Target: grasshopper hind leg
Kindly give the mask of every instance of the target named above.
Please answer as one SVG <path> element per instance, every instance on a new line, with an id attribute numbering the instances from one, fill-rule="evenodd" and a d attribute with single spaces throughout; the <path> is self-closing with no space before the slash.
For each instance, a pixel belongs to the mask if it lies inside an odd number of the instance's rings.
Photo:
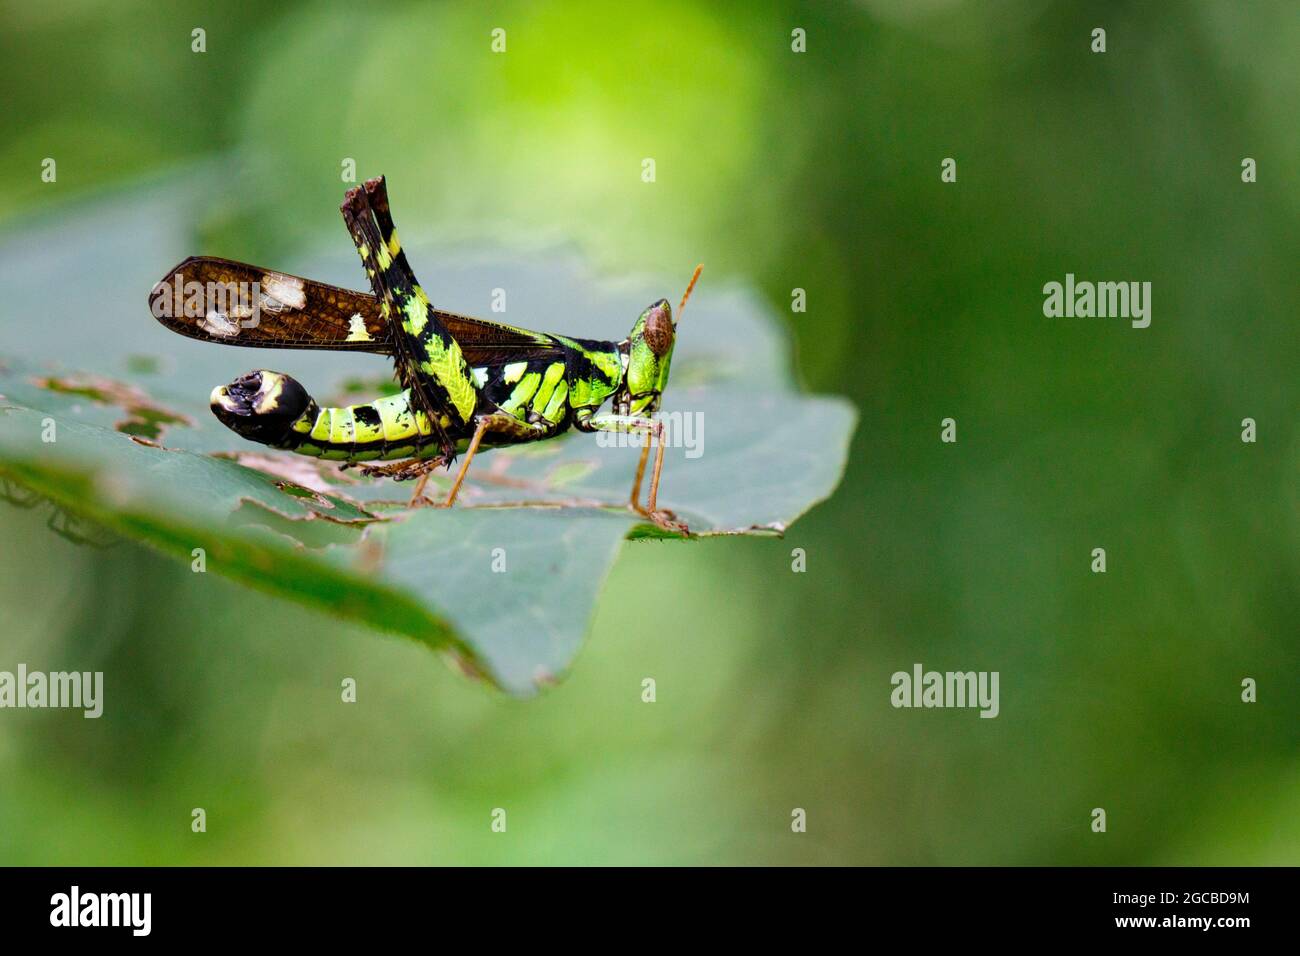
<path id="1" fill-rule="evenodd" d="M 378 178 L 348 190 L 341 210 L 391 334 L 398 378 L 403 387 L 410 389 L 416 408 L 427 415 L 446 464 L 456 458 L 456 446 L 449 433 L 468 427 L 481 401 L 481 392 L 455 338 L 441 322 L 408 263 L 394 228 L 383 178 Z"/>
<path id="2" fill-rule="evenodd" d="M 439 456 L 429 459 L 410 459 L 383 465 L 361 465 L 361 473 L 367 477 L 389 478 L 395 481 L 418 480 L 417 485 L 407 506 L 412 508 L 431 503 L 423 495 L 424 489 L 433 472 L 447 463 L 445 458 Z"/>

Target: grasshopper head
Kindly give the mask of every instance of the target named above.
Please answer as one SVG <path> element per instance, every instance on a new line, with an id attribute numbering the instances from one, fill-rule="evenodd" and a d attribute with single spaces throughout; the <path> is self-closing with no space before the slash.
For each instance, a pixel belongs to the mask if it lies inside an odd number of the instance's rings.
<path id="1" fill-rule="evenodd" d="M 670 306 L 667 300 L 661 299 L 650 306 L 639 316 L 628 338 L 628 363 L 624 379 L 629 403 L 628 414 L 652 413 L 657 410 L 667 382 L 675 340 L 675 327 Z"/>
<path id="2" fill-rule="evenodd" d="M 247 439 L 269 445 L 279 444 L 289 436 L 293 424 L 311 405 L 312 399 L 296 380 L 286 374 L 265 370 L 254 370 L 238 378 L 229 385 L 216 387 L 210 395 L 210 407 L 218 419 L 229 428 Z"/>
<path id="3" fill-rule="evenodd" d="M 628 338 L 628 362 L 624 377 L 619 411 L 623 414 L 648 415 L 657 411 L 667 384 L 675 340 L 676 323 L 669 302 L 663 298 L 647 308 L 638 318 Z M 679 319 L 702 270 L 702 266 L 697 266 L 679 305 Z"/>

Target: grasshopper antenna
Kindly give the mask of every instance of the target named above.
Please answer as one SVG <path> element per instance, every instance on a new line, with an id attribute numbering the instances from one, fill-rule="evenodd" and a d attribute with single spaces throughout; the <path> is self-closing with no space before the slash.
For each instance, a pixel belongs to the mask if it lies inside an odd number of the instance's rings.
<path id="1" fill-rule="evenodd" d="M 703 265 L 699 263 L 696 267 L 680 302 L 677 317 L 678 322 L 679 321 L 689 298 L 702 271 Z"/>

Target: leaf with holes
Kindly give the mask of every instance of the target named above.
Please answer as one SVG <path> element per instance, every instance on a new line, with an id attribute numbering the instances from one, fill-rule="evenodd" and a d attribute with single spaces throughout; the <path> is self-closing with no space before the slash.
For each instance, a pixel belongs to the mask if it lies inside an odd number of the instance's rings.
<path id="1" fill-rule="evenodd" d="M 206 406 L 210 389 L 255 366 L 291 372 L 323 399 L 347 404 L 378 394 L 392 379 L 382 357 L 229 348 L 182 339 L 158 326 L 143 303 L 156 277 L 190 251 L 178 200 L 203 184 L 183 182 L 115 197 L 0 243 L 0 476 L 11 502 L 44 498 L 69 515 L 188 560 L 201 547 L 208 570 L 454 652 L 465 667 L 509 691 L 525 694 L 562 676 L 578 650 L 602 583 L 627 538 L 664 534 L 623 507 L 640 450 L 580 434 L 488 453 L 476 462 L 455 509 L 404 509 L 405 487 L 249 443 L 220 426 Z M 659 500 L 703 536 L 779 532 L 833 490 L 842 475 L 855 416 L 847 401 L 798 392 L 788 370 L 788 343 L 762 302 L 746 288 L 704 280 L 682 324 L 662 416 L 676 435 L 666 457 Z M 456 251 L 423 246 L 407 237 L 406 247 L 425 285 L 447 309 L 489 315 L 491 289 L 509 288 L 510 323 L 582 337 L 619 338 L 648 302 L 671 293 L 678 281 L 604 283 L 593 279 L 571 255 Z M 270 266 L 344 286 L 365 287 L 341 227 L 330 254 Z M 115 236 L 133 235 L 135 255 L 122 258 Z"/>

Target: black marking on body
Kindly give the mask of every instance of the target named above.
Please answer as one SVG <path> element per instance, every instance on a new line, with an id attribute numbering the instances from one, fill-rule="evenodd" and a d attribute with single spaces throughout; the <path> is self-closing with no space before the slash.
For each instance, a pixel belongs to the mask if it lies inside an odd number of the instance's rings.
<path id="1" fill-rule="evenodd" d="M 369 427 L 381 427 L 382 423 L 381 417 L 376 409 L 369 405 L 354 406 L 354 418 L 359 422 Z"/>

